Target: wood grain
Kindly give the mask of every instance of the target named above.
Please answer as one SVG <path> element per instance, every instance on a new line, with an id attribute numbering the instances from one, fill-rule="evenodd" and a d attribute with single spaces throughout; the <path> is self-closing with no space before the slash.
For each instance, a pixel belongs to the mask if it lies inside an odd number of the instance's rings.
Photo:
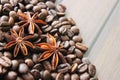
<path id="1" fill-rule="evenodd" d="M 97 40 L 93 47 L 92 48 L 89 54 L 88 55 L 88 56 L 91 61 L 91 62 L 95 64 L 97 68 L 97 73 L 100 80 L 120 80 L 120 1 L 116 8 L 109 20 L 105 26 L 105 27 L 100 34 L 100 35 Z"/>
<path id="2" fill-rule="evenodd" d="M 117 1 L 118 0 L 76 0 L 78 1 L 72 0 L 58 0 L 58 2 L 60 2 L 65 5 L 67 6 L 67 11 L 66 13 L 68 17 L 72 17 L 75 21 L 76 22 L 78 27 L 79 27 L 81 32 L 81 36 L 83 37 L 85 43 L 89 46 L 91 46 L 92 42 L 93 44 L 94 39 L 104 23 L 108 17 Z"/>

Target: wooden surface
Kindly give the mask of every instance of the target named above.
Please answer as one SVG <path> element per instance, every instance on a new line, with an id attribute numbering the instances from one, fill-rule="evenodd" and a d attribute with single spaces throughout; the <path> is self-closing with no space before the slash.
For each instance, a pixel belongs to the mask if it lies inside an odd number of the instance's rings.
<path id="1" fill-rule="evenodd" d="M 85 55 L 85 56 L 89 58 L 92 63 L 96 66 L 97 70 L 97 75 L 99 79 L 100 80 L 120 80 L 120 1 L 118 0 L 75 0 L 58 0 L 58 3 L 61 3 L 67 6 L 67 13 L 66 11 L 67 17 L 72 17 L 75 21 L 81 32 L 81 36 L 83 37 L 84 42 L 88 47 L 89 45 L 89 49 Z"/>

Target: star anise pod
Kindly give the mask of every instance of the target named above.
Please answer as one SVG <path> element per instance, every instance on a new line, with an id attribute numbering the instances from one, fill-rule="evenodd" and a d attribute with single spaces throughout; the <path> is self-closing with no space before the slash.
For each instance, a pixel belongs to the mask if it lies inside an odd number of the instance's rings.
<path id="1" fill-rule="evenodd" d="M 20 26 L 27 27 L 28 27 L 29 34 L 34 34 L 35 28 L 37 28 L 39 34 L 43 33 L 42 32 L 37 24 L 44 24 L 42 25 L 48 24 L 42 20 L 37 19 L 38 13 L 36 12 L 31 18 L 30 12 L 26 12 L 26 14 L 21 12 L 19 12 L 17 13 L 20 18 L 22 18 L 22 22 L 21 20 L 18 24 L 23 24 Z"/>
<path id="2" fill-rule="evenodd" d="M 62 47 L 62 45 L 56 43 L 56 39 L 52 36 L 53 35 L 47 34 L 47 43 L 40 43 L 35 45 L 42 49 L 47 51 L 43 52 L 44 53 L 40 55 L 38 59 L 38 62 L 40 62 L 49 58 L 52 56 L 53 56 L 52 59 L 51 63 L 53 71 L 54 70 L 55 70 L 58 64 L 59 60 L 59 57 L 61 59 L 63 63 L 66 63 L 66 60 L 64 56 L 60 51 L 60 50 Z"/>
<path id="3" fill-rule="evenodd" d="M 24 35 L 24 28 L 21 28 L 19 32 L 19 33 L 18 35 L 16 31 L 12 29 L 10 30 L 11 34 L 12 35 L 6 35 L 4 36 L 8 39 L 10 39 L 10 43 L 9 41 L 4 47 L 4 49 L 8 49 L 15 45 L 14 52 L 14 57 L 16 57 L 17 56 L 20 49 L 22 50 L 20 51 L 22 51 L 24 55 L 28 55 L 27 45 L 28 46 L 31 48 L 34 48 L 34 45 L 30 42 L 26 40 L 30 39 L 35 37 L 31 35 L 25 36 Z"/>

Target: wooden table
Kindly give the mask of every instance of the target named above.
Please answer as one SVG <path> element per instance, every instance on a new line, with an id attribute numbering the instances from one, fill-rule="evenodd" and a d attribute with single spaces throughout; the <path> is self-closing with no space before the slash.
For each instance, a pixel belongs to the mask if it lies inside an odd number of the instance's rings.
<path id="1" fill-rule="evenodd" d="M 99 79 L 100 80 L 120 80 L 120 0 L 58 0 L 57 4 L 58 3 L 61 3 L 67 6 L 67 13 L 66 11 L 67 17 L 71 17 L 75 20 L 77 25 L 80 29 L 81 33 L 81 35 L 83 38 L 84 42 L 89 48 L 90 49 L 86 52 L 85 57 L 88 57 L 92 63 L 96 66 L 97 70 L 97 75 Z"/>

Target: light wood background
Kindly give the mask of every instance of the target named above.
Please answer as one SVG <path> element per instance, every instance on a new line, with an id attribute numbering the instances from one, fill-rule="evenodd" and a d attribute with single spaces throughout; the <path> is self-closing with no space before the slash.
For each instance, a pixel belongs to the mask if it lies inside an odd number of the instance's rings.
<path id="1" fill-rule="evenodd" d="M 75 21 L 81 32 L 81 36 L 83 37 L 84 42 L 89 48 L 90 49 L 86 52 L 85 57 L 88 57 L 92 63 L 96 66 L 97 70 L 97 75 L 99 79 L 100 80 L 120 80 L 120 0 L 58 0 L 57 3 L 61 3 L 67 6 L 67 10 L 66 15 L 67 13 L 67 17 L 72 17 Z"/>

